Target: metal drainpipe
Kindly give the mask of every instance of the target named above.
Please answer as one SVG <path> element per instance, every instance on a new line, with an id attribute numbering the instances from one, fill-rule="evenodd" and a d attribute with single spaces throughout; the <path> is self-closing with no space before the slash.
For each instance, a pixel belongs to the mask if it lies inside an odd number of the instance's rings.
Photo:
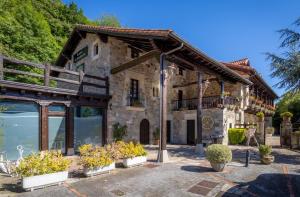
<path id="1" fill-rule="evenodd" d="M 183 48 L 184 44 L 182 42 L 181 45 L 178 47 L 171 50 L 167 52 L 161 53 L 160 58 L 160 139 L 159 148 L 160 152 L 162 152 L 161 151 L 166 149 L 166 145 L 165 141 L 167 140 L 162 140 L 163 138 L 163 122 L 165 117 L 163 117 L 163 108 L 165 107 L 163 103 L 164 101 L 163 97 L 164 91 L 164 89 L 163 91 L 165 77 L 163 72 L 164 70 L 164 57 L 179 50 Z M 157 157 L 160 157 L 160 153 L 159 152 L 159 156 Z M 166 138 L 166 133 L 165 136 Z"/>

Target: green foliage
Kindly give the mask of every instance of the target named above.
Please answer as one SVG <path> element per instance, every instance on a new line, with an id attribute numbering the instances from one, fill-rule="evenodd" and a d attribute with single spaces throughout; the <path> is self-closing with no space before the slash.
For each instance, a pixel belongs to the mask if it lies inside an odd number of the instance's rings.
<path id="1" fill-rule="evenodd" d="M 260 155 L 265 156 L 270 155 L 272 151 L 272 147 L 268 145 L 260 145 L 259 148 Z"/>
<path id="2" fill-rule="evenodd" d="M 147 153 L 142 145 L 138 143 L 128 142 L 130 143 L 124 143 L 120 150 L 122 157 L 123 158 L 131 158 L 141 156 L 146 156 L 147 154 Z"/>
<path id="3" fill-rule="evenodd" d="M 291 112 L 284 112 L 279 115 L 282 117 L 286 117 L 290 118 L 294 116 L 293 115 Z"/>
<path id="4" fill-rule="evenodd" d="M 24 158 L 16 169 L 16 172 L 23 177 L 27 177 L 46 174 L 64 171 L 68 170 L 69 167 L 71 162 L 60 153 L 62 152 L 54 151 L 47 151 L 45 152 L 38 153 L 36 154 L 32 154 Z"/>
<path id="5" fill-rule="evenodd" d="M 115 16 L 111 15 L 104 15 L 102 16 L 94 22 L 98 25 L 103 26 L 117 27 L 121 27 L 121 25 L 119 21 Z"/>
<path id="6" fill-rule="evenodd" d="M 229 140 L 230 144 L 233 144 L 234 145 L 243 143 L 246 138 L 245 135 L 245 129 L 243 128 L 230 128 L 228 131 Z"/>
<path id="7" fill-rule="evenodd" d="M 282 123 L 282 118 L 280 115 L 283 113 L 288 111 L 292 113 L 293 115 L 293 117 L 291 119 L 292 123 L 300 119 L 300 93 L 294 94 L 292 94 L 288 93 L 283 96 L 276 105 L 276 109 L 275 113 L 273 117 L 273 125 L 278 131 L 279 129 L 281 121 Z"/>
<path id="8" fill-rule="evenodd" d="M 113 124 L 113 137 L 115 141 L 119 141 L 123 140 L 123 139 L 127 134 L 127 126 L 125 125 L 121 125 L 120 123 L 117 123 Z"/>
<path id="9" fill-rule="evenodd" d="M 157 127 L 153 133 L 153 136 L 154 140 L 159 140 L 160 138 L 160 129 L 158 128 Z"/>
<path id="10" fill-rule="evenodd" d="M 269 134 L 274 134 L 275 129 L 273 128 L 275 127 L 267 127 L 266 129 L 266 133 Z"/>
<path id="11" fill-rule="evenodd" d="M 264 113 L 262 112 L 258 112 L 257 111 L 256 116 L 261 119 L 264 118 Z"/>
<path id="12" fill-rule="evenodd" d="M 94 146 L 90 144 L 86 144 L 79 147 L 80 155 L 80 164 L 81 164 L 86 168 L 92 169 L 94 168 L 107 166 L 113 163 L 113 160 L 109 151 L 107 151 L 104 147 Z"/>
<path id="13" fill-rule="evenodd" d="M 280 78 L 282 80 L 275 85 L 280 88 L 285 88 L 288 92 L 295 93 L 300 92 L 300 57 L 299 59 L 300 53 L 300 32 L 289 28 L 279 30 L 280 36 L 282 40 L 280 47 L 285 52 L 281 55 L 277 55 L 273 53 L 267 53 L 267 59 L 271 61 L 271 67 L 273 72 L 272 72 L 271 76 Z M 300 17 L 294 24 L 296 28 L 300 28 Z"/>
<path id="14" fill-rule="evenodd" d="M 232 153 L 229 147 L 225 145 L 219 144 L 213 144 L 209 146 L 208 147 L 206 152 L 206 156 L 207 160 L 213 163 L 227 163 L 231 161 L 232 159 Z"/>

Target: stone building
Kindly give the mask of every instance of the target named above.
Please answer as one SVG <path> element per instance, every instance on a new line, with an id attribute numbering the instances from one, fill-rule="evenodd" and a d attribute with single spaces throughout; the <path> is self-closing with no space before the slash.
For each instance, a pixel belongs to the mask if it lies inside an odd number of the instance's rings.
<path id="1" fill-rule="evenodd" d="M 80 145 L 87 143 L 101 145 L 113 141 L 113 125 L 117 123 L 127 126 L 127 139 L 139 141 L 144 144 L 153 144 L 153 132 L 159 128 L 162 120 L 164 139 L 161 146 L 165 142 L 180 144 L 219 143 L 228 144 L 227 130 L 231 127 L 236 127 L 255 121 L 255 111 L 263 111 L 268 115 L 273 115 L 275 94 L 271 89 L 250 65 L 248 60 L 223 63 L 217 61 L 200 51 L 178 36 L 171 30 L 154 30 L 78 25 L 74 29 L 59 56 L 54 66 L 31 63 L 0 56 L 0 104 L 8 108 L 0 113 L 0 118 L 5 123 L 0 125 L 0 134 L 4 136 L 0 148 L 10 153 L 12 159 L 16 157 L 15 146 L 21 145 L 25 148 L 24 155 L 28 154 L 32 151 L 55 149 L 60 149 L 67 154 L 73 154 Z M 13 82 L 6 78 L 6 73 L 42 78 L 43 84 L 27 84 L 20 82 Z M 11 69 L 5 66 L 13 64 L 29 66 L 44 70 L 43 74 L 30 73 Z M 160 99 L 165 100 L 162 119 L 160 121 Z M 160 79 L 162 75 L 165 93 L 160 97 L 161 86 Z M 164 60 L 164 64 L 160 64 Z"/>
<path id="2" fill-rule="evenodd" d="M 111 98 L 107 109 L 108 141 L 112 141 L 112 125 L 117 122 L 128 127 L 127 139 L 135 140 L 146 144 L 153 143 L 152 134 L 159 126 L 159 62 L 158 54 L 142 58 L 155 50 L 165 50 L 177 46 L 170 40 L 175 32 L 168 30 L 147 30 L 98 27 L 81 25 L 76 27 L 57 61 L 57 65 L 77 71 L 81 69 L 85 72 L 109 77 Z M 168 79 L 167 122 L 167 139 L 168 143 L 189 144 L 195 144 L 197 136 L 197 91 L 198 87 L 197 78 L 197 71 L 194 67 L 198 64 L 202 65 L 206 87 L 203 97 L 203 134 L 203 140 L 208 142 L 215 138 L 225 144 L 228 144 L 227 129 L 249 122 L 251 118 L 255 117 L 255 113 L 249 110 L 249 103 L 254 90 L 260 83 L 253 85 L 249 73 L 244 74 L 230 65 L 238 65 L 239 61 L 224 64 L 211 59 L 176 36 L 175 40 L 179 45 L 182 41 L 188 46 L 167 59 L 166 65 L 174 67 Z M 261 78 L 262 87 L 270 92 L 268 107 L 273 105 L 273 101 L 276 96 Z M 87 56 L 77 61 L 73 59 L 87 46 Z M 134 62 L 138 58 L 143 59 Z M 198 57 L 188 57 L 193 55 Z M 228 70 L 227 67 L 235 71 Z"/>

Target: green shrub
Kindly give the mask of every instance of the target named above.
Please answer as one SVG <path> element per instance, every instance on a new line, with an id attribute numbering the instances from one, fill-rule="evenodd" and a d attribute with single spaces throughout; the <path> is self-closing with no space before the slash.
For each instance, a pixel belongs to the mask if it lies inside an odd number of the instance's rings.
<path id="1" fill-rule="evenodd" d="M 20 163 L 16 169 L 16 171 L 20 176 L 25 177 L 47 174 L 58 172 L 65 171 L 69 168 L 71 161 L 64 157 L 63 156 L 60 151 L 44 151 L 46 152 L 34 153 L 24 158 Z"/>
<path id="2" fill-rule="evenodd" d="M 155 140 L 159 140 L 160 138 L 160 129 L 158 128 L 157 127 L 153 133 L 153 139 Z"/>
<path id="3" fill-rule="evenodd" d="M 289 118 L 293 117 L 293 114 L 290 112 L 284 112 L 279 115 L 282 117 L 289 117 Z"/>
<path id="4" fill-rule="evenodd" d="M 246 138 L 245 133 L 245 129 L 243 128 L 230 128 L 228 131 L 229 140 L 230 144 L 234 145 L 243 143 Z"/>
<path id="5" fill-rule="evenodd" d="M 269 134 L 274 134 L 275 129 L 273 128 L 275 127 L 267 127 L 266 129 L 266 133 Z"/>
<path id="6" fill-rule="evenodd" d="M 127 134 L 127 126 L 125 125 L 121 125 L 120 123 L 116 123 L 114 124 L 113 125 L 113 137 L 115 141 L 119 141 L 123 140 L 124 136 L 128 135 Z"/>
<path id="7" fill-rule="evenodd" d="M 257 112 L 256 115 L 258 118 L 264 118 L 264 113 L 262 112 Z"/>
<path id="8" fill-rule="evenodd" d="M 225 145 L 219 144 L 213 144 L 209 146 L 208 147 L 206 153 L 206 157 L 208 160 L 209 161 L 213 163 L 227 163 L 231 161 L 232 159 L 232 153 L 229 147 Z"/>
<path id="9" fill-rule="evenodd" d="M 260 145 L 259 147 L 259 151 L 262 156 L 270 155 L 272 151 L 272 147 L 268 145 Z"/>

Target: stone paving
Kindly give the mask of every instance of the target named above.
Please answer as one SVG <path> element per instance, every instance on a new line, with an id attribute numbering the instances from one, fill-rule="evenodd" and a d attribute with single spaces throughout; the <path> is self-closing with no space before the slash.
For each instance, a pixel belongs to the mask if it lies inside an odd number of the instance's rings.
<path id="1" fill-rule="evenodd" d="M 71 196 L 79 197 L 90 196 L 168 196 L 177 196 L 181 197 L 190 196 L 267 196 L 300 196 L 300 153 L 284 149 L 274 149 L 275 161 L 272 165 L 264 165 L 260 164 L 255 148 L 251 148 L 253 153 L 252 155 L 253 159 L 248 168 L 244 167 L 246 147 L 242 147 L 232 146 L 234 161 L 227 166 L 224 172 L 216 172 L 212 171 L 209 162 L 203 158 L 197 157 L 194 153 L 194 147 L 170 145 L 168 147 L 170 158 L 170 162 L 163 164 L 159 164 L 155 162 L 157 147 L 151 146 L 147 147 L 149 153 L 147 164 L 141 166 L 128 169 L 118 168 L 109 174 L 102 175 L 89 178 L 84 178 L 76 176 L 67 181 L 63 186 L 54 186 L 29 192 L 24 192 L 15 184 L 17 180 L 10 180 L 11 183 L 5 184 L 5 181 L 1 180 L 2 188 L 0 195 L 7 196 L 19 195 L 20 196 Z"/>

